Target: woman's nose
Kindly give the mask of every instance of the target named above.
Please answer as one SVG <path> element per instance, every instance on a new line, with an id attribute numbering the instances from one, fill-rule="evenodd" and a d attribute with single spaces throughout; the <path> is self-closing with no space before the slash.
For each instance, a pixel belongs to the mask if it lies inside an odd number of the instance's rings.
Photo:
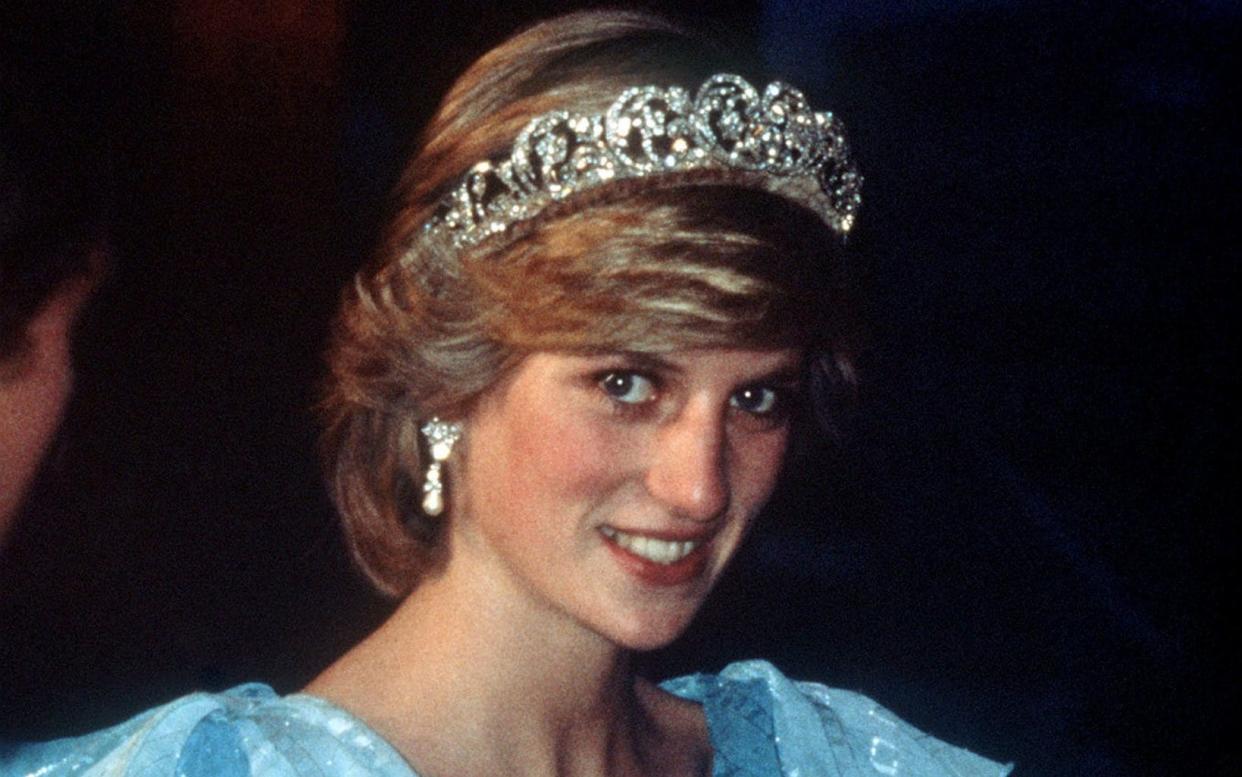
<path id="1" fill-rule="evenodd" d="M 646 475 L 647 492 L 674 513 L 692 520 L 707 522 L 724 513 L 730 498 L 727 474 L 727 435 L 721 415 L 708 409 L 686 406 L 677 417 L 662 425 L 657 434 L 657 441 Z"/>

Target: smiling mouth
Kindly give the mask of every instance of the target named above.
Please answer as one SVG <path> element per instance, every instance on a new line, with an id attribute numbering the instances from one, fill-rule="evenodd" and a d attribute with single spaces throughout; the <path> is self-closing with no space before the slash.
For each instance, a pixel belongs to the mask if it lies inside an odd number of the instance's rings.
<path id="1" fill-rule="evenodd" d="M 672 565 L 685 558 L 703 544 L 703 540 L 690 540 L 684 541 L 664 540 L 648 536 L 626 533 L 607 526 L 601 526 L 600 531 L 618 546 L 630 553 L 648 561 L 665 566 Z"/>

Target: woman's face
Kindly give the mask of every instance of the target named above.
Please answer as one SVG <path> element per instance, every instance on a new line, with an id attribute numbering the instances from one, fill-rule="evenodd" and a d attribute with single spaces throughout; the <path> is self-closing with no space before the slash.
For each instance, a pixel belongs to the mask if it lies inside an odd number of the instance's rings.
<path id="1" fill-rule="evenodd" d="M 739 545 L 775 483 L 786 448 L 790 405 L 799 388 L 801 352 L 795 349 L 753 351 L 704 348 L 662 355 L 537 353 L 528 357 L 502 384 L 485 396 L 468 420 L 452 511 L 452 564 L 471 564 L 500 591 L 584 626 L 627 648 L 648 649 L 668 643 L 686 627 Z"/>

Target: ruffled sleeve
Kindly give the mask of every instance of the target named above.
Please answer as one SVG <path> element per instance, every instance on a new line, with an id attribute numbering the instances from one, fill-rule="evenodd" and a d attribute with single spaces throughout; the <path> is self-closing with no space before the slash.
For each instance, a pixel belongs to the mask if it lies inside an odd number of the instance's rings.
<path id="1" fill-rule="evenodd" d="M 703 703 L 715 753 L 714 777 L 750 777 L 778 774 L 790 777 L 856 777 L 880 775 L 887 777 L 1003 777 L 1012 769 L 926 735 L 861 694 L 791 681 L 766 661 L 747 661 L 729 665 L 719 675 L 695 675 L 666 682 L 666 690 Z"/>
<path id="2" fill-rule="evenodd" d="M 299 694 L 281 699 L 266 685 L 250 684 L 219 694 L 193 694 L 147 712 L 113 728 L 87 736 L 14 747 L 0 753 L 0 777 L 247 777 L 416 777 L 394 749 L 360 721 L 323 700 Z"/>

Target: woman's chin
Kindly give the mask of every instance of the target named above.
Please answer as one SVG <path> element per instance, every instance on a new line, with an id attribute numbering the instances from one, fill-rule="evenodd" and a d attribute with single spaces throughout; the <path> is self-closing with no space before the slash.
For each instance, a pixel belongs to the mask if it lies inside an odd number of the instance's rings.
<path id="1" fill-rule="evenodd" d="M 677 639 L 688 627 L 694 615 L 692 611 L 687 613 L 668 614 L 658 618 L 655 613 L 647 612 L 612 626 L 605 635 L 612 641 L 624 649 L 640 652 L 656 650 L 665 647 Z"/>

